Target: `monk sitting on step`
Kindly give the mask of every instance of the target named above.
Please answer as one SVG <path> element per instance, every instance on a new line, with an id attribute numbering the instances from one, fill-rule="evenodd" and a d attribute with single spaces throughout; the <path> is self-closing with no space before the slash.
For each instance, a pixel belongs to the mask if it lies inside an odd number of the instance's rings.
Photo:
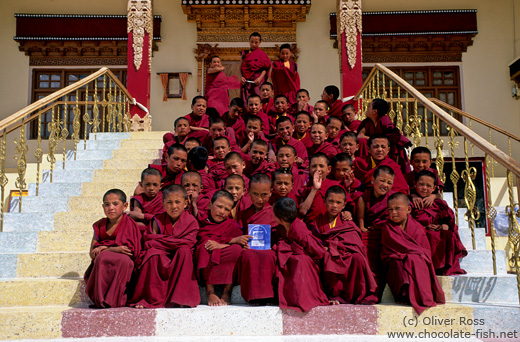
<path id="1" fill-rule="evenodd" d="M 111 189 L 103 195 L 103 209 L 106 217 L 94 223 L 93 227 L 94 231 L 90 251 L 91 263 L 84 275 L 85 283 L 85 292 L 94 303 L 92 307 L 103 308 L 122 307 L 126 305 L 129 284 L 135 264 L 137 264 L 141 249 L 141 232 L 137 224 L 124 213 L 128 205 L 125 193 L 118 189 Z"/>
<path id="2" fill-rule="evenodd" d="M 141 226 L 143 231 L 147 227 L 154 216 L 164 212 L 163 201 L 163 194 L 160 190 L 161 178 L 161 173 L 159 170 L 152 168 L 146 168 L 141 174 L 141 180 L 138 185 L 143 189 L 143 193 L 132 197 L 130 201 L 130 211 L 128 212 L 128 216 L 135 220 L 137 224 Z"/>
<path id="3" fill-rule="evenodd" d="M 186 191 L 180 185 L 172 185 L 164 190 L 163 201 L 165 212 L 154 217 L 150 227 L 151 231 L 144 235 L 144 254 L 143 259 L 139 267 L 135 289 L 131 303 L 137 308 L 186 307 L 196 307 L 200 302 L 200 294 L 194 271 L 192 251 L 195 244 L 199 227 L 197 220 L 186 209 L 188 201 Z"/>
<path id="4" fill-rule="evenodd" d="M 431 257 L 430 246 L 423 226 L 410 216 L 411 208 L 408 197 L 401 193 L 394 193 L 388 200 L 389 219 L 382 226 L 382 246 L 381 256 L 386 272 L 387 282 L 397 303 L 410 303 L 419 316 L 426 308 L 445 303 L 445 296 L 436 276 Z"/>

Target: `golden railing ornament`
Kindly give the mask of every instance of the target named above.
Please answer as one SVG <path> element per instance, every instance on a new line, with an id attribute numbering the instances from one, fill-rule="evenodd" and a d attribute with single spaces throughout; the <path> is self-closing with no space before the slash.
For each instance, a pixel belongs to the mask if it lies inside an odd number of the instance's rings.
<path id="1" fill-rule="evenodd" d="M 26 154 L 28 150 L 28 146 L 26 145 L 25 130 L 25 121 L 26 120 L 22 119 L 22 124 L 20 128 L 20 133 L 19 138 L 14 141 L 17 151 L 17 155 L 14 157 L 17 161 L 17 170 L 18 176 L 16 180 L 15 185 L 19 190 L 19 212 L 23 211 L 22 210 L 22 202 L 23 192 L 27 187 L 25 179 L 25 175 L 27 167 L 26 158 Z"/>
<path id="2" fill-rule="evenodd" d="M 433 122 L 432 129 L 434 133 L 434 139 L 435 137 L 434 145 L 436 152 L 435 164 L 439 175 L 440 179 L 444 184 L 446 180 L 446 176 L 444 172 L 444 163 L 445 163 L 443 154 L 442 149 L 444 145 L 444 141 L 440 137 L 440 126 L 438 118 L 433 117 Z"/>
<path id="3" fill-rule="evenodd" d="M 55 153 L 58 147 L 59 131 L 59 123 L 55 116 L 55 107 L 53 105 L 51 115 L 52 115 L 52 119 L 50 123 L 48 123 L 48 129 L 50 132 L 49 136 L 48 141 L 49 150 L 47 155 L 47 159 L 50 164 L 50 182 L 54 181 L 53 180 L 53 175 L 55 163 L 56 162 Z"/>
<path id="4" fill-rule="evenodd" d="M 80 91 L 76 90 L 76 101 L 75 105 L 73 109 L 74 116 L 73 123 L 73 132 L 70 139 L 74 141 L 74 160 L 76 160 L 77 150 L 77 146 L 80 140 L 81 118 L 81 112 L 79 104 L 79 92 Z"/>
<path id="5" fill-rule="evenodd" d="M 63 147 L 63 154 L 62 169 L 65 169 L 66 155 L 66 143 L 69 132 L 67 126 L 68 125 L 67 120 L 67 105 L 64 106 L 63 115 L 63 120 L 59 120 L 60 126 L 60 135 L 59 140 L 62 141 Z M 58 106 L 58 118 L 60 117 L 59 108 Z"/>
<path id="6" fill-rule="evenodd" d="M 40 195 L 39 194 L 40 174 L 40 170 L 41 164 L 43 157 L 43 151 L 41 148 L 41 117 L 42 113 L 40 112 L 38 116 L 37 127 L 38 132 L 37 133 L 37 148 L 34 153 L 34 155 L 36 158 L 37 165 L 36 184 L 36 196 Z"/>
<path id="7" fill-rule="evenodd" d="M 85 102 L 83 118 L 84 126 L 84 150 L 86 150 L 87 141 L 88 137 L 88 126 L 92 124 L 92 122 L 90 119 L 89 111 L 88 107 L 89 91 L 88 93 L 89 88 L 87 84 L 86 88 L 86 92 L 85 97 L 86 98 Z"/>
<path id="8" fill-rule="evenodd" d="M 5 188 L 8 183 L 8 179 L 6 175 L 5 169 L 6 159 L 6 139 L 7 133 L 5 128 L 2 135 L 0 142 L 0 189 L 1 187 L 0 195 L 1 199 L 0 208 L 1 214 L 0 231 L 3 231 L 4 214 L 4 210 Z"/>
<path id="9" fill-rule="evenodd" d="M 485 156 L 486 170 L 486 183 L 488 204 L 487 207 L 487 216 L 489 223 L 489 232 L 490 236 L 492 253 L 493 269 L 494 275 L 497 275 L 496 255 L 495 232 L 494 231 L 494 221 L 496 217 L 497 212 L 493 205 L 491 195 L 491 187 L 489 171 L 488 166 L 491 161 L 488 154 L 486 152 Z"/>
<path id="10" fill-rule="evenodd" d="M 456 168 L 455 153 L 455 147 L 458 146 L 458 142 L 455 141 L 456 132 L 453 128 L 448 126 L 449 137 L 450 139 L 449 143 L 451 151 L 452 163 L 452 171 L 450 175 L 450 179 L 453 185 L 454 199 L 454 209 L 457 223 L 458 221 L 458 193 L 457 184 L 460 177 L 458 173 Z"/>
<path id="11" fill-rule="evenodd" d="M 93 99 L 94 97 L 94 102 L 92 110 L 93 114 L 92 125 L 91 133 L 92 131 L 94 134 L 94 139 L 97 140 L 97 133 L 98 133 L 101 122 L 99 119 L 98 97 L 98 91 L 97 80 L 96 80 L 94 88 L 94 92 Z"/>

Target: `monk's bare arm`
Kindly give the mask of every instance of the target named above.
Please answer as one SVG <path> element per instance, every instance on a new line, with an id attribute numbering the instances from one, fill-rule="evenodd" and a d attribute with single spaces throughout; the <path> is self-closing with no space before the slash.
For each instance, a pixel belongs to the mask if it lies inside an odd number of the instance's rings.
<path id="1" fill-rule="evenodd" d="M 309 194 L 305 200 L 301 203 L 300 208 L 300 214 L 305 215 L 306 215 L 312 204 L 318 191 L 313 187 L 309 193 Z"/>
<path id="2" fill-rule="evenodd" d="M 133 210 L 128 212 L 128 214 L 132 219 L 137 220 L 144 220 L 145 218 L 145 216 L 143 212 L 142 211 L 142 207 L 138 200 L 132 199 L 130 200 L 133 201 Z"/>
<path id="3" fill-rule="evenodd" d="M 155 222 L 155 218 L 152 222 L 152 233 L 155 234 L 160 234 L 160 230 L 158 225 L 156 221 Z"/>
<path id="4" fill-rule="evenodd" d="M 358 221 L 358 225 L 362 232 L 364 232 L 368 231 L 364 226 L 364 225 L 365 203 L 362 197 L 359 197 L 357 203 L 356 210 Z"/>
<path id="5" fill-rule="evenodd" d="M 105 246 L 99 246 L 95 248 L 94 247 L 95 245 L 98 241 L 95 234 L 93 234 L 89 253 L 92 260 L 93 260 L 104 250 L 108 248 Z"/>
<path id="6" fill-rule="evenodd" d="M 368 139 L 369 137 L 365 135 L 365 128 L 362 128 L 359 132 L 357 136 L 359 138 L 357 139 L 362 138 Z"/>

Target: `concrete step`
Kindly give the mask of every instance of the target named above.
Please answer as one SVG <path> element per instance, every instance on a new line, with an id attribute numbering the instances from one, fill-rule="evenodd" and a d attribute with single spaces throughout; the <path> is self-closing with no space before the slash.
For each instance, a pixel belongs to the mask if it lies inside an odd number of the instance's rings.
<path id="1" fill-rule="evenodd" d="M 133 133 L 126 132 L 118 133 L 107 133 L 103 132 L 105 133 L 97 133 L 96 135 L 92 134 L 89 136 L 89 140 L 120 140 L 127 139 L 131 138 L 131 137 Z"/>
<path id="2" fill-rule="evenodd" d="M 68 278 L 75 277 L 82 277 L 90 262 L 90 257 L 87 250 L 80 252 L 50 252 L 40 253 L 18 254 L 17 273 L 17 277 L 23 278 L 28 277 L 36 278 L 43 277 L 64 277 Z"/>
<path id="3" fill-rule="evenodd" d="M 25 213 L 39 212 L 43 213 L 63 211 L 67 211 L 68 207 L 69 197 L 67 196 L 55 197 L 57 196 L 36 196 L 32 197 L 24 197 L 22 201 L 22 212 Z"/>
<path id="4" fill-rule="evenodd" d="M 18 232 L 15 231 L 11 232 L 0 232 L 0 251 L 3 253 L 31 253 L 36 251 L 37 240 L 38 236 L 38 232 Z"/>
<path id="5" fill-rule="evenodd" d="M 141 171 L 142 173 L 143 168 L 138 168 L 134 169 L 130 169 L 110 170 L 94 170 L 94 175 L 92 181 L 97 182 L 97 181 L 110 182 L 122 182 L 133 181 L 137 183 L 140 179 Z"/>
<path id="6" fill-rule="evenodd" d="M 86 150 L 83 149 L 82 145 L 81 148 L 79 146 L 76 156 L 76 160 L 102 160 L 111 159 L 112 157 L 113 151 L 111 150 L 102 150 L 98 151 Z"/>
<path id="7" fill-rule="evenodd" d="M 162 149 L 162 148 L 164 144 L 163 142 L 162 137 L 159 139 L 133 139 L 121 141 L 121 143 L 119 149 L 124 150 L 129 150 L 152 149 Z"/>
<path id="8" fill-rule="evenodd" d="M 106 170 L 111 169 L 109 170 L 116 169 L 139 169 L 137 168 L 145 169 L 153 160 L 149 158 L 137 159 L 129 158 L 131 159 L 121 160 L 117 159 L 105 160 L 103 168 Z"/>
<path id="9" fill-rule="evenodd" d="M 127 196 L 128 200 L 132 194 L 133 195 L 135 189 L 138 184 L 140 177 L 137 180 L 133 179 L 129 181 L 123 182 L 112 182 L 108 181 L 106 182 L 102 181 L 89 183 L 84 183 L 82 186 L 82 193 L 91 196 L 95 196 L 99 197 L 99 203 L 102 203 L 102 196 L 109 190 L 115 188 L 122 190 Z"/>
<path id="10" fill-rule="evenodd" d="M 465 303 L 472 303 L 519 304 L 516 275 L 508 274 L 493 275 L 485 274 L 465 274 L 467 275 L 449 276 L 438 276 L 439 279 L 446 296 L 446 300 L 450 302 Z"/>
<path id="11" fill-rule="evenodd" d="M 460 260 L 460 266 L 469 274 L 493 274 L 492 251 L 488 250 L 476 250 L 468 249 L 468 255 Z M 505 250 L 497 250 L 496 255 L 497 273 L 502 275 L 507 273 L 505 254 Z"/>
<path id="12" fill-rule="evenodd" d="M 485 250 L 486 248 L 486 240 L 485 229 L 483 228 L 475 228 L 475 237 L 476 249 L 481 250 Z M 461 241 L 466 248 L 467 249 L 473 249 L 472 244 L 471 229 L 467 228 L 459 228 L 459 234 Z"/>
<path id="13" fill-rule="evenodd" d="M 102 169 L 103 165 L 104 159 L 101 159 L 97 160 L 66 160 L 65 165 L 65 170 L 74 169 Z M 57 160 L 55 169 L 59 169 L 62 170 L 63 168 L 63 163 L 62 161 L 58 161 Z"/>
<path id="14" fill-rule="evenodd" d="M 453 202 L 454 198 L 453 197 L 453 193 L 451 192 L 444 192 L 443 195 L 443 200 L 445 200 L 450 208 L 454 208 Z"/>
<path id="15" fill-rule="evenodd" d="M 84 229 L 76 229 L 68 231 L 62 231 L 40 232 L 38 234 L 38 239 L 35 251 L 40 252 L 84 252 L 89 250 L 93 234 L 92 224 L 88 225 L 85 225 Z"/>
<path id="16" fill-rule="evenodd" d="M 118 149 L 121 141 L 112 139 L 113 140 L 89 140 L 87 141 L 86 150 L 96 151 L 107 150 L 111 150 Z"/>
<path id="17" fill-rule="evenodd" d="M 131 150 L 113 150 L 113 159 L 128 160 L 129 158 L 136 159 L 145 159 L 149 158 L 152 160 L 157 158 L 161 158 L 162 146 L 156 148 L 141 149 Z M 110 159 L 109 157 L 105 159 Z"/>
<path id="18" fill-rule="evenodd" d="M 58 305 L 69 306 L 75 306 L 82 303 L 86 306 L 91 303 L 84 291 L 84 282 L 82 278 L 19 278 L 10 280 L 0 281 L 0 307 L 33 306 L 54 306 Z"/>
<path id="19" fill-rule="evenodd" d="M 43 307 L 12 307 L 0 309 L 0 319 L 3 323 L 0 327 L 0 339 L 10 340 L 17 339 L 41 339 L 58 338 L 62 337 L 61 330 L 62 312 L 70 308 L 66 306 L 47 306 Z"/>
<path id="20" fill-rule="evenodd" d="M 16 276 L 17 268 L 17 264 L 18 254 L 14 253 L 0 253 L 0 278 L 8 278 L 6 279 L 15 278 Z"/>
<path id="21" fill-rule="evenodd" d="M 92 233 L 92 225 L 101 218 L 105 217 L 103 211 L 101 207 L 102 198 L 100 196 L 99 201 L 99 208 L 98 212 L 88 212 L 80 211 L 79 208 L 76 210 L 71 210 L 67 212 L 59 212 L 55 214 L 54 221 L 54 232 L 63 231 L 71 231 L 69 232 L 90 230 Z"/>
<path id="22" fill-rule="evenodd" d="M 54 223 L 54 213 L 52 212 L 37 213 L 31 212 L 17 212 L 13 213 L 5 213 L 4 216 L 3 232 L 19 232 L 42 231 L 49 231 L 53 229 Z"/>
<path id="23" fill-rule="evenodd" d="M 52 183 L 69 183 L 88 182 L 92 182 L 94 173 L 94 170 L 80 169 L 69 169 L 61 170 L 63 169 L 59 169 L 55 170 L 54 169 Z M 50 178 L 49 180 L 45 182 L 50 182 Z"/>
<path id="24" fill-rule="evenodd" d="M 72 183 L 51 183 L 47 182 L 45 183 L 40 183 L 38 193 L 39 196 L 77 196 L 81 195 L 81 187 L 82 183 L 78 182 Z M 28 193 L 29 197 L 36 196 L 36 183 L 30 183 L 28 187 Z"/>

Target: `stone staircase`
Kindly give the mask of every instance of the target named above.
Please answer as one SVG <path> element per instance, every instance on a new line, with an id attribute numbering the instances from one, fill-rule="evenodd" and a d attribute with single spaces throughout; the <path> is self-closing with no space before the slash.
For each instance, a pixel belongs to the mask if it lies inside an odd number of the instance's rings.
<path id="1" fill-rule="evenodd" d="M 53 176 L 53 183 L 40 183 L 39 196 L 35 196 L 35 184 L 29 184 L 29 196 L 23 200 L 22 213 L 5 213 L 4 232 L 0 233 L 0 308 L 0 339 L 96 338 L 105 336 L 141 338 L 227 336 L 338 335 L 384 335 L 394 332 L 466 332 L 477 338 L 480 331 L 511 333 L 520 329 L 520 309 L 515 275 L 506 274 L 505 254 L 502 250 L 497 253 L 498 275 L 492 275 L 491 251 L 485 250 L 484 228 L 476 228 L 477 251 L 471 250 L 471 233 L 465 222 L 459 220 L 461 238 L 470 253 L 461 264 L 469 274 L 455 277 L 440 277 L 448 304 L 429 309 L 417 318 L 411 307 L 395 304 L 389 290 L 385 294 L 382 304 L 369 306 L 345 305 L 316 308 L 305 314 L 276 307 L 248 307 L 240 296 L 239 287 L 234 288 L 231 306 L 211 308 L 203 304 L 193 309 L 172 309 L 138 310 L 127 308 L 100 310 L 87 309 L 89 301 L 84 293 L 82 276 L 90 261 L 88 251 L 92 233 L 91 224 L 104 215 L 101 206 L 103 192 L 111 188 L 120 188 L 129 195 L 133 192 L 142 170 L 158 156 L 158 150 L 162 145 L 162 132 L 145 133 L 120 133 L 98 134 L 97 139 L 88 141 L 86 150 L 79 149 L 76 161 L 67 160 L 65 171 L 58 164 Z M 451 325 L 441 324 L 439 319 L 453 319 Z"/>

